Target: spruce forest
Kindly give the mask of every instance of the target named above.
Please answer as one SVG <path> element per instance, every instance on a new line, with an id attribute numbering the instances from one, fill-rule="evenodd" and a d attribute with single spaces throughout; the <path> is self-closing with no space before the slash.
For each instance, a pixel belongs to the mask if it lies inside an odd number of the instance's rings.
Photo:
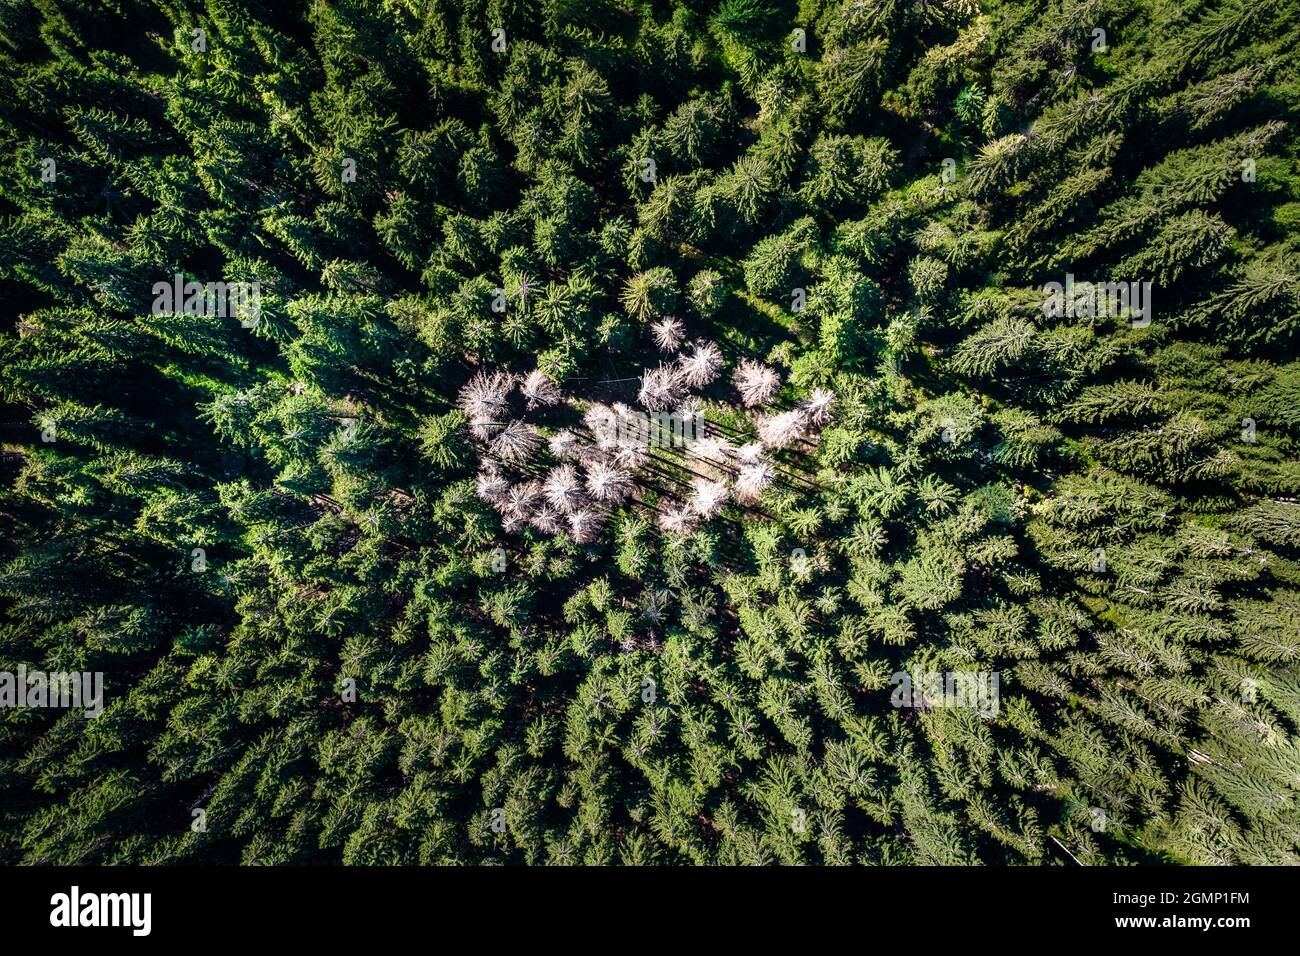
<path id="1" fill-rule="evenodd" d="M 1300 2 L 1289 0 L 5 0 L 0 5 L 0 295 L 0 864 L 1073 865 L 1300 864 Z"/>

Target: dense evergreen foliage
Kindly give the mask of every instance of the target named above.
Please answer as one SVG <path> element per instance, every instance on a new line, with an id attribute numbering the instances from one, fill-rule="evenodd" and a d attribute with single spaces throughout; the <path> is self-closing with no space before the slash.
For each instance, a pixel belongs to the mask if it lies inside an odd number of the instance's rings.
<path id="1" fill-rule="evenodd" d="M 0 388 L 5 426 L 0 476 L 0 669 L 103 672 L 103 715 L 29 706 L 0 709 L 0 862 L 59 863 L 1300 863 L 1300 278 L 1300 7 L 1292 0 L 646 0 L 317 0 L 6 0 L 0 6 L 0 242 Z M 600 439 L 599 414 L 701 413 L 705 449 L 620 449 Z M 897 705 L 897 673 L 998 675 L 996 707 Z M 258 283 L 256 319 L 157 306 L 155 282 Z M 1149 321 L 1113 309 L 1044 309 L 1046 284 L 1148 283 Z"/>

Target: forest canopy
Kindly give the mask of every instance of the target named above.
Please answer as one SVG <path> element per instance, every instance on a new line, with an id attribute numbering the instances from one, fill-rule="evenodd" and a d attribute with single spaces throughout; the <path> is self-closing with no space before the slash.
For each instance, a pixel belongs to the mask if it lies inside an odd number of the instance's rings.
<path id="1" fill-rule="evenodd" d="M 0 5 L 0 296 L 0 864 L 1300 864 L 1300 138 L 1300 6 L 1293 0 L 276 0 L 5 0 Z"/>

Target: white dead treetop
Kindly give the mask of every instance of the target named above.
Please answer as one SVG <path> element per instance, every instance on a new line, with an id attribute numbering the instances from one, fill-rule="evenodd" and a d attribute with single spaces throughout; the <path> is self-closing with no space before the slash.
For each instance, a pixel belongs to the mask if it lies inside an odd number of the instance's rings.
<path id="1" fill-rule="evenodd" d="M 691 531 L 697 518 L 689 506 L 671 506 L 658 516 L 657 523 L 662 530 L 675 534 L 684 535 Z"/>
<path id="2" fill-rule="evenodd" d="M 512 514 L 518 516 L 527 521 L 538 505 L 541 497 L 541 484 L 534 480 L 513 485 L 508 491 L 505 508 Z"/>
<path id="3" fill-rule="evenodd" d="M 548 447 L 551 454 L 556 458 L 562 460 L 577 458 L 581 455 L 583 444 L 576 434 L 568 429 L 561 429 L 548 439 Z"/>
<path id="4" fill-rule="evenodd" d="M 690 505 L 695 514 L 706 520 L 715 516 L 720 513 L 728 497 L 728 490 L 724 482 L 703 478 L 698 478 L 693 482 Z"/>
<path id="5" fill-rule="evenodd" d="M 682 421 L 700 416 L 702 419 L 704 408 L 703 403 L 699 397 L 692 395 L 686 395 L 679 403 L 672 413 L 678 416 Z"/>
<path id="6" fill-rule="evenodd" d="M 672 316 L 668 316 L 652 325 L 651 329 L 655 342 L 662 351 L 673 352 L 679 348 L 684 338 L 684 327 L 681 321 Z"/>
<path id="7" fill-rule="evenodd" d="M 632 478 L 629 472 L 609 463 L 598 461 L 594 461 L 587 464 L 586 488 L 594 501 L 604 504 L 616 504 L 623 500 L 632 489 Z"/>
<path id="8" fill-rule="evenodd" d="M 548 505 L 543 505 L 532 513 L 529 520 L 533 527 L 546 534 L 554 534 L 560 531 L 564 517 L 557 511 Z"/>
<path id="9" fill-rule="evenodd" d="M 515 512 L 507 510 L 502 512 L 501 520 L 503 529 L 508 533 L 514 534 L 520 532 L 527 525 L 527 521 L 526 517 Z"/>
<path id="10" fill-rule="evenodd" d="M 758 429 L 761 443 L 768 448 L 777 449 L 786 448 L 804 436 L 807 425 L 807 413 L 802 409 L 797 408 L 790 411 L 777 413 L 764 418 Z"/>
<path id="11" fill-rule="evenodd" d="M 564 464 L 551 469 L 543 485 L 543 493 L 547 501 L 555 508 L 564 513 L 570 513 L 585 505 L 586 499 L 581 479 L 573 465 Z"/>
<path id="12" fill-rule="evenodd" d="M 638 441 L 623 441 L 609 454 L 610 462 L 619 468 L 632 472 L 639 471 L 646 463 L 649 457 L 649 452 L 645 444 Z"/>
<path id="13" fill-rule="evenodd" d="M 744 359 L 739 364 L 733 374 L 733 382 L 739 391 L 743 404 L 747 407 L 754 407 L 765 404 L 773 398 L 781 384 L 778 373 L 770 367 L 749 359 Z"/>
<path id="14" fill-rule="evenodd" d="M 650 445 L 653 436 L 654 418 L 645 412 L 633 410 L 620 404 L 613 407 L 617 415 L 615 440 L 610 446 L 609 450 L 614 452 L 633 447 L 644 448 Z"/>
<path id="15" fill-rule="evenodd" d="M 603 449 L 613 448 L 617 441 L 619 415 L 608 406 L 596 402 L 585 412 L 583 417 L 584 423 L 593 434 L 597 446 Z"/>
<path id="16" fill-rule="evenodd" d="M 682 381 L 688 388 L 696 389 L 705 387 L 717 379 L 723 367 L 723 357 L 719 348 L 713 342 L 701 341 L 694 344 L 691 354 L 679 356 L 678 367 Z"/>
<path id="17" fill-rule="evenodd" d="M 595 511 L 588 509 L 583 509 L 567 516 L 570 533 L 576 543 L 587 544 L 594 540 L 602 521 L 601 516 Z"/>
<path id="18" fill-rule="evenodd" d="M 752 442 L 741 446 L 738 450 L 736 454 L 741 463 L 746 465 L 753 464 L 767 459 L 767 454 L 766 450 L 762 444 L 758 442 Z"/>
<path id="19" fill-rule="evenodd" d="M 775 477 L 775 471 L 772 465 L 764 460 L 756 463 L 744 466 L 739 471 L 734 482 L 733 489 L 736 499 L 744 504 L 752 504 L 756 502 L 764 489 L 772 483 Z"/>
<path id="20" fill-rule="evenodd" d="M 549 406 L 557 404 L 563 400 L 562 393 L 558 386 L 548 377 L 538 369 L 534 369 L 522 381 L 520 385 L 521 392 L 527 400 L 527 406 L 530 411 L 541 405 Z"/>
<path id="21" fill-rule="evenodd" d="M 616 402 L 611 407 L 614 417 L 614 439 L 609 448 L 614 449 L 630 443 L 635 443 L 649 438 L 649 418 L 645 412 L 621 402 Z"/>
<path id="22" fill-rule="evenodd" d="M 503 476 L 494 470 L 485 470 L 478 473 L 476 480 L 476 494 L 485 501 L 493 504 L 503 501 L 509 489 L 509 481 Z"/>
<path id="23" fill-rule="evenodd" d="M 707 435 L 692 442 L 688 446 L 688 454 L 692 457 L 719 463 L 726 463 L 731 456 L 735 454 L 735 447 L 729 440 L 716 435 Z"/>
<path id="24" fill-rule="evenodd" d="M 812 426 L 820 427 L 829 419 L 831 407 L 835 401 L 836 397 L 833 391 L 820 388 L 814 388 L 810 397 L 800 404 L 807 413 Z"/>
<path id="25" fill-rule="evenodd" d="M 542 437 L 533 426 L 519 420 L 513 420 L 495 436 L 491 444 L 492 451 L 501 460 L 513 465 L 519 465 L 528 461 L 536 454 L 543 442 Z"/>
<path id="26" fill-rule="evenodd" d="M 505 425 L 510 416 L 508 397 L 514 383 L 514 377 L 506 373 L 480 371 L 460 390 L 458 404 L 468 417 L 471 427 L 475 429 L 476 436 L 483 432 L 489 433 Z"/>
<path id="27" fill-rule="evenodd" d="M 682 384 L 676 368 L 672 366 L 662 365 L 655 369 L 645 371 L 642 376 L 638 400 L 647 410 L 658 411 L 670 408 L 682 398 Z"/>

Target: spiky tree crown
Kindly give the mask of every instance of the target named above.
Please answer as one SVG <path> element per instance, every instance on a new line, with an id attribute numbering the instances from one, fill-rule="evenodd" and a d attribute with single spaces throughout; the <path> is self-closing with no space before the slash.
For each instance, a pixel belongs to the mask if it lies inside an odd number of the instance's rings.
<path id="1" fill-rule="evenodd" d="M 685 337 L 685 329 L 681 321 L 672 316 L 668 316 L 652 325 L 651 329 L 653 337 L 658 347 L 664 352 L 674 352 L 679 348 Z"/>
<path id="2" fill-rule="evenodd" d="M 733 374 L 733 382 L 738 390 L 743 404 L 750 408 L 766 404 L 774 397 L 780 385 L 780 378 L 776 371 L 767 366 L 750 359 L 743 359 L 738 365 Z"/>
<path id="3" fill-rule="evenodd" d="M 563 398 L 562 392 L 556 384 L 540 370 L 535 369 L 521 380 L 520 391 L 527 400 L 527 406 L 530 410 L 540 406 L 548 406 L 555 405 L 561 402 Z"/>
<path id="4" fill-rule="evenodd" d="M 717 379 L 721 372 L 724 362 L 720 349 L 713 342 L 701 341 L 694 344 L 692 351 L 679 357 L 678 364 L 682 379 L 686 387 L 698 389 L 707 386 Z"/>

